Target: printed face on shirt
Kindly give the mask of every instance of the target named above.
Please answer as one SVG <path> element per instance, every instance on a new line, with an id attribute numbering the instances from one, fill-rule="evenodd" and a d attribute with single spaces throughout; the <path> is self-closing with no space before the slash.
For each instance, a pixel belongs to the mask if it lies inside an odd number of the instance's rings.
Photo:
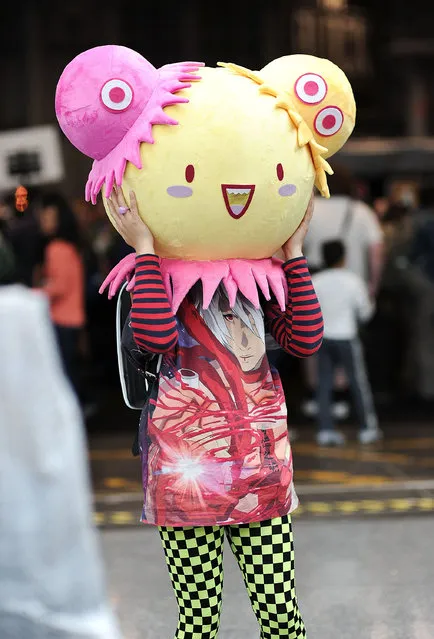
<path id="1" fill-rule="evenodd" d="M 265 352 L 265 344 L 259 333 L 253 316 L 246 308 L 247 316 L 250 322 L 251 328 L 237 316 L 235 312 L 230 308 L 226 298 L 222 298 L 220 304 L 222 313 L 229 337 L 228 338 L 228 347 L 237 359 L 243 372 L 249 372 L 257 369 L 262 362 Z"/>

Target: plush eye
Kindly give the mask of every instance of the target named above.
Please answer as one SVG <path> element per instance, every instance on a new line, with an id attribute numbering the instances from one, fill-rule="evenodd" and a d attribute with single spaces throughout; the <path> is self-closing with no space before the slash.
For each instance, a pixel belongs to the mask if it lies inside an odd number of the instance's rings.
<path id="1" fill-rule="evenodd" d="M 344 118 L 342 111 L 337 107 L 333 106 L 334 107 L 327 107 L 321 110 L 316 116 L 314 125 L 316 130 L 321 136 L 328 137 L 337 133 L 341 128 L 343 124 Z"/>
<path id="2" fill-rule="evenodd" d="M 130 105 L 133 99 L 133 91 L 129 84 L 119 79 L 112 79 L 104 84 L 101 90 L 101 99 L 104 105 L 110 110 L 119 112 L 127 109 Z"/>
<path id="3" fill-rule="evenodd" d="M 188 183 L 192 183 L 194 179 L 195 175 L 195 170 L 194 166 L 190 164 L 190 165 L 187 166 L 185 172 L 185 178 Z"/>
<path id="4" fill-rule="evenodd" d="M 283 181 L 284 177 L 284 169 L 282 164 L 280 162 L 278 165 L 277 163 L 276 170 L 277 176 L 279 181 Z"/>
<path id="5" fill-rule="evenodd" d="M 295 92 L 298 98 L 303 102 L 309 104 L 318 104 L 327 96 L 327 85 L 324 79 L 319 75 L 311 73 L 302 75 L 296 82 L 295 87 Z"/>
<path id="6" fill-rule="evenodd" d="M 226 321 L 229 322 L 233 322 L 234 320 L 234 314 L 230 313 L 224 313 L 223 315 Z"/>

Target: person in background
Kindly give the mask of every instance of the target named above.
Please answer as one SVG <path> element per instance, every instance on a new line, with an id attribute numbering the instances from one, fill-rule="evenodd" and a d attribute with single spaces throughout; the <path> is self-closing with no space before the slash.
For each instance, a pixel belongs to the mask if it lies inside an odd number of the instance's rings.
<path id="1" fill-rule="evenodd" d="M 398 204 L 391 205 L 381 221 L 384 234 L 384 263 L 381 284 L 377 295 L 375 316 L 370 324 L 364 345 L 366 358 L 369 366 L 371 383 L 375 389 L 376 401 L 384 406 L 392 406 L 398 399 L 402 399 L 405 388 L 405 359 L 408 351 L 411 320 L 414 308 L 409 309 L 409 301 L 412 295 L 412 287 L 408 256 L 413 234 L 413 213 L 408 207 Z"/>
<path id="2" fill-rule="evenodd" d="M 78 225 L 75 215 L 61 195 L 54 193 L 42 196 L 39 212 L 39 222 L 41 230 L 46 239 L 46 244 L 42 269 L 43 283 L 41 289 L 49 297 L 51 319 L 54 325 L 65 371 L 75 390 L 78 394 L 79 382 L 78 362 L 80 334 L 85 324 L 84 265 L 80 250 L 80 239 Z"/>
<path id="3" fill-rule="evenodd" d="M 411 239 L 408 255 L 407 279 L 409 279 L 409 295 L 406 301 L 409 343 L 404 368 L 406 375 L 406 385 L 416 399 L 433 404 L 434 400 L 434 250 L 434 189 L 428 187 L 421 190 L 421 209 L 413 214 L 414 220 L 414 233 Z"/>
<path id="4" fill-rule="evenodd" d="M 15 207 L 15 197 L 13 193 L 2 196 L 0 200 L 0 230 L 6 243 L 12 254 L 14 265 L 14 271 L 11 278 L 14 282 L 23 284 L 29 287 L 33 286 L 33 277 L 35 268 L 40 261 L 42 253 L 42 239 L 35 213 L 34 202 L 38 192 L 32 189 L 29 194 L 29 207 L 23 212 L 17 211 Z"/>
<path id="5" fill-rule="evenodd" d="M 382 196 L 375 199 L 372 204 L 374 213 L 375 213 L 379 221 L 381 222 L 387 213 L 390 207 L 390 203 L 387 197 Z"/>
<path id="6" fill-rule="evenodd" d="M 347 268 L 365 281 L 368 287 L 370 295 L 374 300 L 380 282 L 383 262 L 383 249 L 384 241 L 382 229 L 375 212 L 365 203 L 354 198 L 355 190 L 355 183 L 352 175 L 347 169 L 341 166 L 334 166 L 334 175 L 329 178 L 330 199 L 316 198 L 315 203 L 314 215 L 306 239 L 306 255 L 313 271 L 318 270 L 324 267 L 322 251 L 323 244 L 331 240 L 339 239 L 344 243 L 347 253 Z"/>
<path id="7" fill-rule="evenodd" d="M 358 338 L 358 323 L 368 321 L 373 314 L 374 308 L 366 284 L 360 276 L 346 268 L 346 251 L 342 241 L 334 240 L 324 244 L 322 259 L 326 269 L 313 277 L 313 283 L 323 312 L 324 322 L 324 341 L 318 355 L 318 371 L 317 400 L 319 408 L 317 442 L 321 446 L 341 445 L 345 443 L 344 435 L 335 429 L 332 416 L 332 397 L 334 374 L 337 367 L 342 367 L 348 380 L 359 425 L 359 441 L 364 444 L 371 444 L 381 439 L 382 433 L 379 428 L 368 377 L 366 371 L 361 343 Z"/>
<path id="8" fill-rule="evenodd" d="M 366 204 L 356 198 L 356 183 L 351 173 L 344 166 L 334 165 L 334 174 L 328 180 L 331 195 L 330 199 L 316 198 L 313 218 L 306 238 L 305 254 L 313 274 L 324 268 L 322 249 L 324 243 L 333 240 L 341 240 L 346 248 L 347 260 L 347 269 L 355 274 L 366 283 L 371 298 L 375 300 L 380 284 L 383 264 L 384 242 L 382 229 L 376 213 Z M 314 417 L 319 409 L 314 399 L 314 390 L 317 384 L 317 357 L 305 361 L 304 366 L 308 391 L 306 400 L 303 404 L 303 411 L 307 416 Z M 348 381 L 339 369 L 335 377 L 333 411 L 336 418 L 345 419 L 348 414 L 348 406 L 346 399 Z"/>
<path id="9" fill-rule="evenodd" d="M 116 346 L 113 337 L 115 330 L 115 315 L 112 311 L 111 302 L 104 296 L 99 295 L 99 288 L 107 275 L 113 267 L 126 253 L 117 252 L 115 245 L 119 245 L 123 240 L 115 231 L 107 216 L 101 199 L 98 199 L 96 207 L 82 200 L 76 199 L 72 204 L 80 229 L 81 237 L 84 241 L 85 250 L 83 254 L 85 260 L 86 276 L 86 313 L 87 323 L 86 330 L 87 374 L 91 376 L 95 383 L 85 388 L 88 393 L 91 387 L 93 396 L 86 398 L 90 401 L 93 412 L 97 395 L 97 388 L 101 384 L 107 387 L 118 383 L 118 373 L 116 351 Z"/>
<path id="10" fill-rule="evenodd" d="M 0 288 L 0 548 L 0 639 L 122 639 L 116 618 L 109 604 L 99 540 L 92 522 L 92 499 L 84 430 L 76 399 L 64 377 L 46 307 L 46 299 L 18 284 Z"/>
<path id="11" fill-rule="evenodd" d="M 0 198 L 0 286 L 13 283 L 16 277 L 16 261 L 12 246 L 11 246 L 8 235 L 10 220 L 12 216 L 12 211 L 5 199 Z"/>

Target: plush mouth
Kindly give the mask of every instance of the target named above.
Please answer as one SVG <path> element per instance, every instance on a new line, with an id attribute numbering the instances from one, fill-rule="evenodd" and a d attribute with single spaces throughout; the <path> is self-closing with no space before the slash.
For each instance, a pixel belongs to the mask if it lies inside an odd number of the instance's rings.
<path id="1" fill-rule="evenodd" d="M 235 219 L 240 219 L 247 211 L 251 203 L 255 190 L 255 185 L 232 185 L 222 184 L 222 192 L 226 207 L 230 215 Z"/>

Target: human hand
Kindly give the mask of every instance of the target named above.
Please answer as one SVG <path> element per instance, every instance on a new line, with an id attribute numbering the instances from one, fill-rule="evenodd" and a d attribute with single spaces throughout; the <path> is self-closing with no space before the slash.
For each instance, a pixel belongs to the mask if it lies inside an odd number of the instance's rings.
<path id="1" fill-rule="evenodd" d="M 306 212 L 302 221 L 295 232 L 282 247 L 282 249 L 286 261 L 303 256 L 303 244 L 308 231 L 310 222 L 312 218 L 314 209 L 314 193 L 312 193 Z"/>
<path id="2" fill-rule="evenodd" d="M 127 205 L 121 188 L 114 186 L 111 196 L 108 200 L 108 204 L 112 221 L 116 229 L 123 238 L 127 244 L 134 248 L 137 254 L 154 254 L 154 239 L 152 234 L 148 227 L 142 220 L 139 215 L 137 201 L 134 192 L 130 190 L 130 206 Z"/>

